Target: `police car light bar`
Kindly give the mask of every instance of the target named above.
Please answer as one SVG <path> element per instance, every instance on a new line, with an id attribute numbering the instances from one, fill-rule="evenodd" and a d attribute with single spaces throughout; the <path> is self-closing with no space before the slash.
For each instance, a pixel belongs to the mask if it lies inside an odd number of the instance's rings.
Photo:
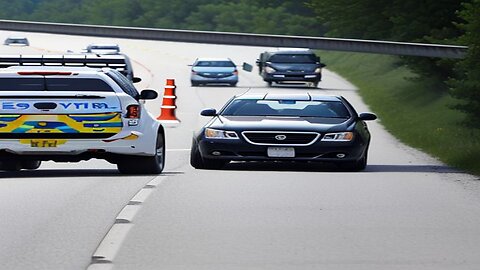
<path id="1" fill-rule="evenodd" d="M 86 54 L 69 54 L 67 55 L 0 55 L 0 68 L 6 68 L 12 66 L 83 66 L 97 68 L 108 67 L 114 69 L 126 69 L 126 57 L 123 55 L 108 55 Z"/>

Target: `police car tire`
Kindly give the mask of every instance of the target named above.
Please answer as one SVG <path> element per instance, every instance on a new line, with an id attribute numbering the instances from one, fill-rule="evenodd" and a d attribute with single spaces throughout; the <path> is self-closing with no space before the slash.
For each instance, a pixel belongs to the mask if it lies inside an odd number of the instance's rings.
<path id="1" fill-rule="evenodd" d="M 41 164 L 41 161 L 39 160 L 30 160 L 28 161 L 22 161 L 21 164 L 22 169 L 34 170 L 39 168 Z"/>
<path id="2" fill-rule="evenodd" d="M 0 170 L 11 171 L 18 171 L 22 169 L 22 165 L 20 161 L 14 160 L 7 160 L 9 161 L 4 161 L 0 162 Z"/>
<path id="3" fill-rule="evenodd" d="M 160 133 L 157 135 L 156 152 L 154 156 L 127 156 L 117 163 L 117 167 L 120 172 L 124 174 L 160 174 L 163 170 L 165 162 L 165 142 L 163 134 Z"/>

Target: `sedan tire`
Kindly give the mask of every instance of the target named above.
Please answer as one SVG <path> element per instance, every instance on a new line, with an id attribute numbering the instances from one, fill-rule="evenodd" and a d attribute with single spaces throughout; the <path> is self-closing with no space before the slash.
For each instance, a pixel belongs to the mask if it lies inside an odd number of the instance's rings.
<path id="1" fill-rule="evenodd" d="M 190 162 L 191 166 L 197 169 L 211 169 L 211 170 L 224 168 L 223 167 L 229 162 L 225 160 L 220 160 L 206 159 L 202 157 L 197 143 L 195 140 L 193 140 L 190 155 Z"/>
<path id="2" fill-rule="evenodd" d="M 368 160 L 367 149 L 364 154 L 359 160 L 351 162 L 344 163 L 340 163 L 339 166 L 342 170 L 354 172 L 361 171 L 365 169 L 367 165 L 367 158 Z"/>

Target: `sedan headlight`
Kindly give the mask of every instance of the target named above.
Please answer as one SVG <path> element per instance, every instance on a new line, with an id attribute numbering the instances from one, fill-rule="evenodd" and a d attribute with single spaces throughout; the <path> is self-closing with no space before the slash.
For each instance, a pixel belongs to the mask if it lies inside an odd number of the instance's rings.
<path id="1" fill-rule="evenodd" d="M 318 74 L 321 73 L 321 68 L 316 68 L 314 72 Z"/>
<path id="2" fill-rule="evenodd" d="M 204 133 L 206 138 L 213 139 L 238 139 L 238 135 L 233 131 L 218 130 L 209 128 L 206 128 Z"/>
<path id="3" fill-rule="evenodd" d="M 336 133 L 326 133 L 322 139 L 322 141 L 352 141 L 354 137 L 353 132 L 340 132 Z"/>
<path id="4" fill-rule="evenodd" d="M 265 67 L 265 72 L 268 73 L 273 73 L 277 71 L 273 68 L 271 67 L 266 66 L 268 67 Z"/>

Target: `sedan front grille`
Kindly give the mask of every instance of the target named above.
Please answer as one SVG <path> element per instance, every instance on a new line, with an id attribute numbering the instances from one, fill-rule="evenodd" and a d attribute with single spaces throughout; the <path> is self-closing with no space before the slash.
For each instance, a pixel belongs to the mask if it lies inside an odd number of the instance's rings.
<path id="1" fill-rule="evenodd" d="M 241 133 L 243 136 L 249 143 L 257 145 L 272 145 L 295 146 L 305 146 L 313 144 L 320 136 L 320 134 L 316 132 L 293 132 L 271 131 L 245 131 Z"/>
<path id="2" fill-rule="evenodd" d="M 233 73 L 198 73 L 196 74 L 202 77 L 209 78 L 225 78 L 233 75 Z"/>

